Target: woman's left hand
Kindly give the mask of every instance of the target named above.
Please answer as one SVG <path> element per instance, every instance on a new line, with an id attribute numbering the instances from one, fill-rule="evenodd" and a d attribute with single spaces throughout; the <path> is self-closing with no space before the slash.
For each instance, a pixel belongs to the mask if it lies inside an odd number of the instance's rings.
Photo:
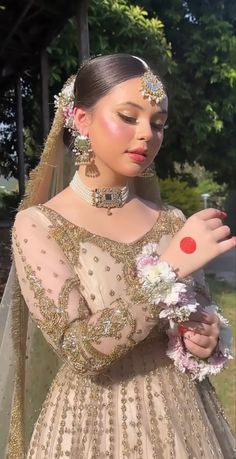
<path id="1" fill-rule="evenodd" d="M 190 315 L 190 320 L 185 322 L 181 323 L 180 330 L 182 330 L 181 336 L 183 336 L 184 342 L 186 349 L 190 352 L 195 356 L 201 358 L 208 358 L 212 354 L 216 347 L 218 342 L 219 334 L 220 330 L 219 321 L 218 317 L 213 313 L 208 313 L 203 310 L 198 310 Z"/>

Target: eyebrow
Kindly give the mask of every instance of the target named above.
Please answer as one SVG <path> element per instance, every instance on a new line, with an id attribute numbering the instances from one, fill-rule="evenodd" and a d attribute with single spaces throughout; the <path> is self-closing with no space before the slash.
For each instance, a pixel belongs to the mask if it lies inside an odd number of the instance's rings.
<path id="1" fill-rule="evenodd" d="M 140 105 L 130 101 L 125 101 L 127 102 L 123 102 L 123 103 L 119 105 L 130 105 L 136 108 L 138 108 L 142 110 L 143 110 L 143 107 Z M 165 110 L 161 110 L 161 111 L 156 112 L 156 114 L 166 115 L 169 113 Z"/>

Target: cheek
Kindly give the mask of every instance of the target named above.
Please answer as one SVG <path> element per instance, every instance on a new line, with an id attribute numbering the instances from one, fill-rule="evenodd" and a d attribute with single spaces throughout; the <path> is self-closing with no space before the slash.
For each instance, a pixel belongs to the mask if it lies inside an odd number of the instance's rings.
<path id="1" fill-rule="evenodd" d="M 123 140 L 128 140 L 133 137 L 133 130 L 132 126 L 127 125 L 118 121 L 103 119 L 100 120 L 101 128 L 105 131 L 107 136 L 111 136 L 114 140 L 115 138 L 120 141 Z"/>
<path id="2" fill-rule="evenodd" d="M 157 153 L 159 150 L 162 144 L 164 135 L 162 134 L 164 133 L 157 133 L 155 137 L 154 135 L 152 142 L 152 146 L 153 150 Z"/>

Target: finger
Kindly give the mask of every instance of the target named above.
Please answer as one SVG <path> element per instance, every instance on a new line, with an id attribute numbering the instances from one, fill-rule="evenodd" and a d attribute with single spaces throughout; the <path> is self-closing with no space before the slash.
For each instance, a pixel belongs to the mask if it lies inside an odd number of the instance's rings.
<path id="1" fill-rule="evenodd" d="M 180 336 L 184 336 L 185 333 L 189 330 L 187 326 L 183 325 L 183 323 L 180 323 L 178 326 L 178 333 Z"/>
<path id="2" fill-rule="evenodd" d="M 226 225 L 224 225 L 220 227 L 215 229 L 212 233 L 215 240 L 217 241 L 221 241 L 225 239 L 229 236 L 231 232 L 230 228 Z"/>
<path id="3" fill-rule="evenodd" d="M 194 343 L 187 339 L 184 339 L 185 345 L 188 351 L 189 351 L 194 355 L 198 356 L 200 358 L 206 358 L 210 356 L 212 352 L 212 347 L 211 349 L 199 346 L 195 343 Z"/>
<path id="4" fill-rule="evenodd" d="M 219 334 L 219 330 L 220 330 L 218 322 L 210 325 L 204 324 L 197 324 L 193 322 L 193 326 L 191 323 L 188 327 L 187 326 L 188 330 L 185 330 L 184 334 L 181 336 L 189 336 L 185 334 L 187 331 L 191 332 L 195 335 L 199 335 L 211 337 L 218 338 Z"/>
<path id="5" fill-rule="evenodd" d="M 198 216 L 203 220 L 207 220 L 215 218 L 225 218 L 227 214 L 226 213 L 219 210 L 220 209 L 210 208 L 206 208 L 208 209 L 204 209 L 194 214 L 194 215 Z"/>
<path id="6" fill-rule="evenodd" d="M 227 251 L 231 250 L 236 247 L 236 236 L 234 236 L 226 240 L 222 241 L 218 244 L 218 247 L 219 255 L 222 254 L 226 253 Z"/>
<path id="7" fill-rule="evenodd" d="M 190 319 L 191 321 L 203 323 L 211 325 L 215 323 L 217 324 L 219 323 L 219 319 L 217 315 L 213 312 L 212 313 L 208 312 L 203 311 L 205 310 L 199 310 L 201 311 L 197 311 L 190 314 Z M 182 322 L 187 326 L 188 321 Z"/>
<path id="8" fill-rule="evenodd" d="M 193 343 L 196 345 L 200 347 L 205 349 L 207 348 L 211 349 L 214 348 L 217 342 L 217 338 L 213 337 L 207 337 L 202 335 L 198 335 L 192 334 L 189 332 L 185 335 L 184 340 L 184 341 L 189 340 L 187 341 Z"/>
<path id="9" fill-rule="evenodd" d="M 212 230 L 213 230 L 222 226 L 222 220 L 219 218 L 212 218 L 207 221 L 207 227 Z"/>
<path id="10" fill-rule="evenodd" d="M 215 335 L 217 330 L 217 327 L 211 326 L 213 325 L 204 324 L 200 322 L 189 321 L 189 322 L 184 324 L 185 329 L 187 329 L 184 332 L 184 336 L 188 336 L 187 332 L 189 331 L 191 333 L 195 335 L 199 335 L 197 334 L 208 336 Z"/>

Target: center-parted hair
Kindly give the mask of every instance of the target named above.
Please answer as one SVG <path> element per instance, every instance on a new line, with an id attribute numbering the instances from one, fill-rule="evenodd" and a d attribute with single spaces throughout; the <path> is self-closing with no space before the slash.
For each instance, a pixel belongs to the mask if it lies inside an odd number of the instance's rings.
<path id="1" fill-rule="evenodd" d="M 109 93 L 115 86 L 129 79 L 134 78 L 141 77 L 147 69 L 147 64 L 138 58 L 131 55 L 118 53 L 109 55 L 101 56 L 88 60 L 80 69 L 76 77 L 74 89 L 75 93 L 75 107 L 90 109 L 103 97 Z"/>

